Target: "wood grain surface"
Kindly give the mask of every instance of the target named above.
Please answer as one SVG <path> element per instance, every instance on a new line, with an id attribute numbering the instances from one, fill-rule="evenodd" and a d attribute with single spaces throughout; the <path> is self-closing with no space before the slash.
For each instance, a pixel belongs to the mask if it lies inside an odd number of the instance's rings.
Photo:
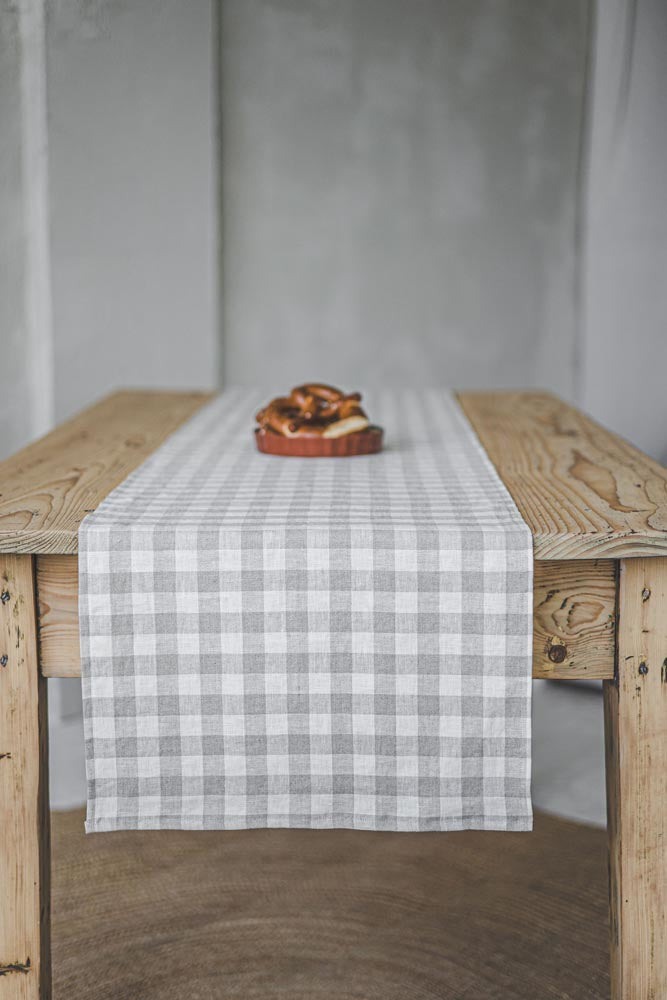
<path id="1" fill-rule="evenodd" d="M 78 531 L 82 519 L 161 444 L 167 436 L 198 410 L 211 396 L 203 393 L 125 391 L 115 393 L 0 464 L 0 553 L 77 553 Z"/>
<path id="2" fill-rule="evenodd" d="M 35 624 L 33 562 L 30 556 L 0 556 L 0 1000 L 47 1000 L 50 996 L 50 839 L 48 785 L 48 751 L 47 682 L 39 673 Z"/>
<path id="3" fill-rule="evenodd" d="M 612 1000 L 665 1000 L 667 991 L 667 558 L 622 561 L 619 583 L 618 678 L 604 683 L 611 913 Z"/>
<path id="4" fill-rule="evenodd" d="M 613 560 L 573 560 L 536 563 L 534 577 L 534 614 L 533 671 L 535 678 L 602 679 L 612 677 L 614 673 L 617 565 Z"/>
<path id="5" fill-rule="evenodd" d="M 534 578 L 534 607 L 533 677 L 555 679 L 600 679 L 612 677 L 614 670 L 615 565 L 612 560 L 537 563 Z M 37 580 L 41 671 L 47 677 L 77 677 L 81 675 L 78 614 L 78 568 L 76 556 L 42 556 L 37 559 Z"/>
<path id="6" fill-rule="evenodd" d="M 632 556 L 667 555 L 667 471 L 624 440 L 600 427 L 588 417 L 549 394 L 517 392 L 513 393 L 459 393 L 460 403 L 533 535 L 535 559 L 619 558 Z"/>

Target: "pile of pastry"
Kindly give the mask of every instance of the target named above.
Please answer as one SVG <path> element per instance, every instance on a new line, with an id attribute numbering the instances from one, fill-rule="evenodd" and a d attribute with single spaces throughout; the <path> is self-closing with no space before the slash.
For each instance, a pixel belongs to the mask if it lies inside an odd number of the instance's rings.
<path id="1" fill-rule="evenodd" d="M 320 437 L 326 439 L 338 438 L 364 430 L 369 427 L 369 420 L 361 406 L 361 394 L 357 392 L 346 394 L 334 387 L 325 384 L 309 383 L 293 388 L 288 396 L 275 398 L 257 413 L 260 434 L 276 434 L 288 438 Z"/>

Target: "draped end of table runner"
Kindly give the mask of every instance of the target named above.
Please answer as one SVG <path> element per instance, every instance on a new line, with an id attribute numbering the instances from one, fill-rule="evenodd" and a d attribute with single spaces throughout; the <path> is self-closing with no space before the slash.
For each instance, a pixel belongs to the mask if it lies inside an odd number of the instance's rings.
<path id="1" fill-rule="evenodd" d="M 140 818 L 115 816 L 109 819 L 101 817 L 91 819 L 88 812 L 84 828 L 87 834 L 114 832 L 122 830 L 181 830 L 186 831 L 284 828 L 301 829 L 349 829 L 361 831 L 388 832 L 460 832 L 466 830 L 478 830 L 504 832 L 532 832 L 533 820 L 531 804 L 529 800 L 520 814 L 506 817 L 459 817 L 450 820 L 441 816 L 415 821 L 386 817 L 347 815 L 336 812 L 328 815 L 299 817 L 272 815 L 268 820 L 215 815 L 186 819 L 181 816 L 172 817 L 166 816 Z"/>
<path id="2" fill-rule="evenodd" d="M 379 455 L 337 460 L 285 459 L 257 454 L 250 435 L 255 401 L 228 392 L 199 413 L 82 523 L 79 542 L 81 642 L 88 791 L 87 832 L 127 829 L 222 829 L 292 827 L 422 831 L 473 829 L 531 830 L 530 731 L 532 635 L 532 537 L 450 393 L 368 393 L 369 411 L 387 430 L 387 450 Z"/>

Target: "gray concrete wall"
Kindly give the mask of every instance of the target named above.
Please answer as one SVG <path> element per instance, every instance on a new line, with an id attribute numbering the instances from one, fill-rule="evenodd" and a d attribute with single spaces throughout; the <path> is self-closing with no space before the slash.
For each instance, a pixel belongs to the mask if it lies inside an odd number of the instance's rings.
<path id="1" fill-rule="evenodd" d="M 2 126 L 2 139 L 0 145 L 0 291 L 0 460 L 28 441 L 31 433 L 31 416 L 29 407 L 23 405 L 28 393 L 27 377 L 22 355 L 22 343 L 25 336 L 24 269 L 23 249 L 25 240 L 21 167 L 21 107 L 20 74 L 21 46 L 19 35 L 18 12 L 13 5 L 3 2 L 0 8 L 0 119 Z"/>
<path id="2" fill-rule="evenodd" d="M 48 257 L 48 165 L 46 149 L 46 110 L 44 60 L 44 22 L 39 3 L 17 4 L 0 0 L 0 460 L 48 429 L 52 416 L 51 367 L 51 305 Z"/>
<path id="3" fill-rule="evenodd" d="M 667 463 L 667 244 L 667 9 L 664 0 L 608 0 L 599 4 L 592 100 L 592 127 L 586 222 L 586 252 L 583 276 L 584 300 L 583 354 L 585 362 L 583 403 L 597 419 L 636 443 L 663 463 Z"/>
<path id="4" fill-rule="evenodd" d="M 268 383 L 277 389 L 313 376 L 345 384 L 414 383 L 489 386 L 546 385 L 570 396 L 575 382 L 575 237 L 576 180 L 589 6 L 581 0 L 469 0 L 222 0 L 222 99 L 224 378 L 227 383 Z"/>
<path id="5" fill-rule="evenodd" d="M 213 3 L 207 0 L 101 0 L 54 0 L 48 5 L 47 56 L 51 177 L 53 298 L 54 302 L 55 408 L 59 420 L 119 385 L 214 387 L 218 379 L 216 144 Z"/>

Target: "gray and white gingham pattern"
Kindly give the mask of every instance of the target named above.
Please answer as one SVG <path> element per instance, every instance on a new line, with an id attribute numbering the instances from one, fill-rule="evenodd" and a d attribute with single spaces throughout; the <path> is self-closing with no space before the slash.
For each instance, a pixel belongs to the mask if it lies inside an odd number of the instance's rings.
<path id="1" fill-rule="evenodd" d="M 531 829 L 530 738 L 532 626 L 532 537 L 452 395 L 445 390 L 369 392 L 364 399 L 371 417 L 386 428 L 386 449 L 379 455 L 346 459 L 295 459 L 261 455 L 252 441 L 253 415 L 266 394 L 231 389 L 200 411 L 82 522 L 79 539 L 80 618 L 88 792 L 87 831 L 160 828 L 339 827 L 379 830 Z"/>

